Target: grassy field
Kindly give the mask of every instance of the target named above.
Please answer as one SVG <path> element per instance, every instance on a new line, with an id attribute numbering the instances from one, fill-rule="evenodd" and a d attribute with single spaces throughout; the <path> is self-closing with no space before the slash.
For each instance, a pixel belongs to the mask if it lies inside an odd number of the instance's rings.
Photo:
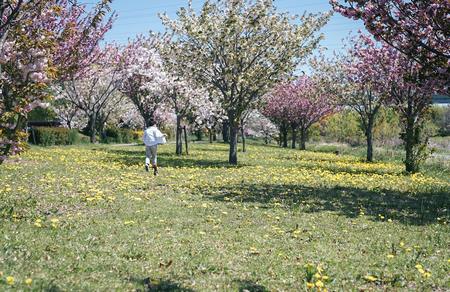
<path id="1" fill-rule="evenodd" d="M 0 166 L 0 290 L 187 291 L 301 291 L 309 289 L 324 291 L 368 291 L 379 290 L 402 291 L 450 291 L 450 181 L 446 171 L 407 176 L 402 173 L 403 165 L 399 162 L 363 163 L 358 156 L 301 151 L 268 146 L 248 145 L 248 153 L 240 153 L 240 167 L 226 165 L 227 145 L 194 144 L 190 156 L 174 156 L 174 145 L 166 145 L 160 148 L 160 175 L 155 178 L 143 170 L 143 147 L 98 146 L 35 148 L 23 155 L 20 161 L 12 161 Z"/>

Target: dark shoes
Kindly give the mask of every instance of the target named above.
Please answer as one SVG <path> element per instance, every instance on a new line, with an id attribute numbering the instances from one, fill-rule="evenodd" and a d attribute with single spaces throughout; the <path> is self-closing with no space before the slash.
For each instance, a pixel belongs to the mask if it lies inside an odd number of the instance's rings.
<path id="1" fill-rule="evenodd" d="M 157 166 L 152 166 L 153 170 L 153 172 L 154 176 L 158 175 L 158 170 Z M 149 171 L 149 165 L 146 164 L 145 167 L 145 169 L 148 173 Z"/>

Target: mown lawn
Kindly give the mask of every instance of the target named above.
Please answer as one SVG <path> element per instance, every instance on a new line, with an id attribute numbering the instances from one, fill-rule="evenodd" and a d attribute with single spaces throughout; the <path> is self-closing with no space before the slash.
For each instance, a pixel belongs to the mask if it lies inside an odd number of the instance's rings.
<path id="1" fill-rule="evenodd" d="M 143 170 L 143 147 L 90 146 L 80 147 L 34 148 L 22 156 L 20 162 L 12 161 L 0 166 L 0 290 L 20 290 L 177 291 L 304 291 L 309 286 L 316 290 L 343 291 L 377 290 L 412 291 L 444 291 L 450 289 L 450 180 L 444 176 L 422 175 L 407 176 L 402 174 L 403 166 L 398 162 L 365 164 L 355 156 L 308 152 L 264 146 L 250 145 L 247 153 L 240 153 L 240 167 L 231 167 L 226 164 L 228 146 L 221 144 L 196 144 L 191 147 L 191 155 L 179 158 L 174 155 L 174 145 L 165 145 L 160 150 L 160 176 L 154 177 Z"/>

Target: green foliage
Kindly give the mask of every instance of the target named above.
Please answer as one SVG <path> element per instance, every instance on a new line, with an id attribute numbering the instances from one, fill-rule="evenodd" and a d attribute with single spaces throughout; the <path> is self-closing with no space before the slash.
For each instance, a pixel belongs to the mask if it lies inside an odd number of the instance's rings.
<path id="1" fill-rule="evenodd" d="M 398 144 L 399 135 L 400 135 L 399 117 L 396 111 L 392 109 L 388 108 L 380 108 L 375 121 L 374 130 L 374 139 L 378 145 L 385 145 L 390 144 L 388 145 Z"/>
<path id="2" fill-rule="evenodd" d="M 79 135 L 78 130 L 74 129 L 63 128 L 45 127 L 36 127 L 31 130 L 30 139 L 31 142 L 36 142 L 37 145 L 47 146 L 60 145 L 71 145 L 80 143 L 80 139 Z M 34 131 L 34 137 L 32 136 Z"/>
<path id="3" fill-rule="evenodd" d="M 320 123 L 314 126 L 314 131 L 320 135 L 325 141 L 330 142 L 336 142 L 347 143 L 351 145 L 359 145 L 363 144 L 365 140 L 363 131 L 361 129 L 359 124 L 359 120 L 356 112 L 349 110 L 345 110 L 329 117 Z"/>
<path id="4" fill-rule="evenodd" d="M 57 117 L 56 113 L 50 108 L 43 108 L 39 107 L 34 109 L 28 114 L 28 120 L 31 121 L 51 121 L 56 119 Z"/>
<path id="5" fill-rule="evenodd" d="M 132 143 L 142 138 L 138 137 L 138 133 L 135 133 L 132 129 L 128 129 L 115 127 L 109 127 L 104 130 L 104 135 L 102 138 L 102 143 Z"/>
<path id="6" fill-rule="evenodd" d="M 443 136 L 450 136 L 450 105 L 449 105 L 445 107 L 443 106 L 433 106 L 431 109 L 431 118 L 432 124 L 436 127 L 437 133 L 438 135 Z"/>

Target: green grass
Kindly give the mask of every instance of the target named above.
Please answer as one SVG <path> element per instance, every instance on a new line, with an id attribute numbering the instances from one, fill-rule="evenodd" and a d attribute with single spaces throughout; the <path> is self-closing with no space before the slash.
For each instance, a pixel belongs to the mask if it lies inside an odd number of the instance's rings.
<path id="1" fill-rule="evenodd" d="M 11 161 L 0 167 L 0 290 L 12 290 L 183 291 L 303 291 L 318 271 L 324 286 L 331 291 L 387 290 L 402 291 L 442 291 L 450 289 L 450 179 L 428 174 L 405 176 L 400 161 L 364 164 L 358 156 L 299 151 L 271 146 L 249 145 L 247 153 L 239 153 L 240 165 L 235 168 L 226 164 L 227 146 L 223 144 L 191 144 L 191 156 L 174 156 L 174 145 L 166 145 L 160 148 L 160 176 L 154 177 L 143 170 L 143 147 L 94 146 L 33 148 L 22 156 L 20 161 Z M 15 283 L 11 286 L 6 283 L 8 275 L 14 277 Z M 23 282 L 28 278 L 34 280 L 29 287 Z"/>

